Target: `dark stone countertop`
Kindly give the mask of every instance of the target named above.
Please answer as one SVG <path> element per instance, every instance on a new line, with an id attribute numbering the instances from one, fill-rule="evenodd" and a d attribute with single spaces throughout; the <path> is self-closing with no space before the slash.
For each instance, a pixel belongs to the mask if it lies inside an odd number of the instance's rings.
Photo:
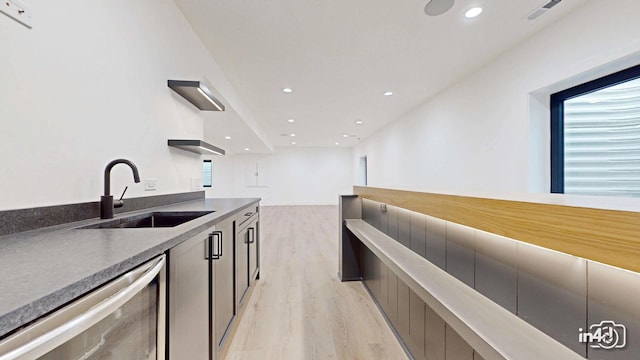
<path id="1" fill-rule="evenodd" d="M 111 220 L 94 219 L 9 235 L 0 237 L 0 330 L 0 338 L 103 284 L 203 231 L 247 206 L 259 202 L 258 198 L 241 199 L 205 199 L 197 200 L 121 214 L 114 217 L 118 218 L 155 211 L 216 211 L 210 214 L 171 228 L 95 229 L 77 229 L 81 227 Z"/>

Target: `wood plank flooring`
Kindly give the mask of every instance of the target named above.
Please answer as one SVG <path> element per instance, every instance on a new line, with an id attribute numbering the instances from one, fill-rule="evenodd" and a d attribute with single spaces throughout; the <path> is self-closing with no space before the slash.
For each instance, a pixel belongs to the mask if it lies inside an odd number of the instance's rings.
<path id="1" fill-rule="evenodd" d="M 340 282 L 337 277 L 338 237 L 338 206 L 278 206 L 261 208 L 261 274 L 227 353 L 228 359 L 407 359 L 406 355 L 375 305 L 360 282 Z"/>

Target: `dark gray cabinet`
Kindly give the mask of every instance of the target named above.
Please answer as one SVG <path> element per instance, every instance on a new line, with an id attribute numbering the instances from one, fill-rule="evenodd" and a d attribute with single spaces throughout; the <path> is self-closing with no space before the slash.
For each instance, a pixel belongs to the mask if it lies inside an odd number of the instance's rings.
<path id="1" fill-rule="evenodd" d="M 219 357 L 223 357 L 239 308 L 240 301 L 244 298 L 251 281 L 259 276 L 259 238 L 258 205 L 254 204 L 216 223 L 215 225 L 169 250 L 169 316 L 169 359 L 214 360 Z"/>
<path id="2" fill-rule="evenodd" d="M 245 293 L 246 293 L 249 287 L 249 265 L 248 248 L 249 234 L 248 227 L 244 226 L 237 231 L 236 236 L 236 300 L 239 305 L 243 302 Z"/>
<path id="3" fill-rule="evenodd" d="M 247 291 L 259 274 L 259 228 L 258 230 L 259 208 L 256 204 L 240 211 L 236 218 L 236 267 L 236 299 L 238 306 L 242 305 Z"/>
<path id="4" fill-rule="evenodd" d="M 215 232 L 221 239 L 213 239 L 220 242 L 221 247 L 219 256 L 213 262 L 211 278 L 213 280 L 211 284 L 213 304 L 215 316 L 212 315 L 211 323 L 215 325 L 215 342 L 212 342 L 212 352 L 216 351 L 222 346 L 234 317 L 235 312 L 234 275 L 234 219 L 230 218 L 215 224 Z"/>
<path id="5" fill-rule="evenodd" d="M 251 286 L 254 280 L 258 279 L 259 277 L 259 220 L 257 212 L 253 219 L 249 225 L 249 231 L 248 248 L 249 256 L 249 269 L 250 281 L 249 286 Z"/>
<path id="6" fill-rule="evenodd" d="M 207 244 L 209 241 L 211 230 L 207 230 L 176 246 L 169 251 L 169 335 L 169 359 L 178 359 L 209 360 L 209 320 L 207 316 L 209 308 L 209 262 L 206 257 Z"/>

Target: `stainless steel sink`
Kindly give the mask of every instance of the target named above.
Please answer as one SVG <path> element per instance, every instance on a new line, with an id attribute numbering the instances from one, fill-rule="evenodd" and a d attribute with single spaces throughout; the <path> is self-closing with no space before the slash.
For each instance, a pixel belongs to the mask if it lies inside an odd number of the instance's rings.
<path id="1" fill-rule="evenodd" d="M 145 228 L 174 227 L 200 217 L 215 212 L 213 211 L 195 211 L 193 212 L 153 212 L 109 221 L 78 228 L 81 229 L 104 229 L 127 228 Z"/>

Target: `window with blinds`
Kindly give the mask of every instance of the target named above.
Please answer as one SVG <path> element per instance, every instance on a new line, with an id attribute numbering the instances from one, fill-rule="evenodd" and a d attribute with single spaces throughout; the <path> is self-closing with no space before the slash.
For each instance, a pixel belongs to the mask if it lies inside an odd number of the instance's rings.
<path id="1" fill-rule="evenodd" d="M 210 160 L 204 160 L 203 163 L 203 174 L 202 179 L 203 179 L 202 183 L 204 188 L 211 188 L 212 186 L 212 171 L 213 173 L 212 165 L 212 161 Z"/>
<path id="2" fill-rule="evenodd" d="M 552 191 L 571 194 L 640 197 L 640 67 L 635 67 L 552 95 Z"/>

